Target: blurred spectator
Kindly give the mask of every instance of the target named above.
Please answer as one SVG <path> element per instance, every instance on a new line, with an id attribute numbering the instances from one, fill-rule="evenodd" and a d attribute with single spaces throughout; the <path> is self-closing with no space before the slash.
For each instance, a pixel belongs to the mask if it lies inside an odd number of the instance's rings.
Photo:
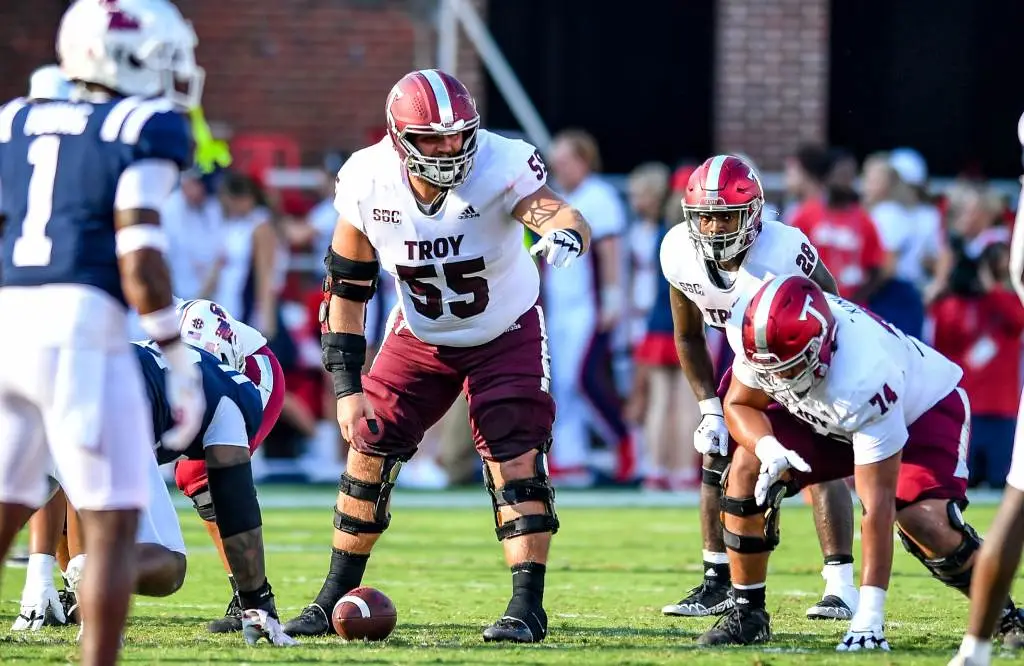
<path id="1" fill-rule="evenodd" d="M 824 197 L 825 184 L 830 168 L 830 158 L 828 153 L 823 147 L 813 144 L 804 144 L 797 149 L 795 153 L 787 158 L 784 163 L 784 186 L 787 199 L 782 214 L 782 220 L 791 225 L 793 217 L 806 202 L 820 200 Z"/>
<path id="2" fill-rule="evenodd" d="M 692 167 L 679 169 L 669 181 L 667 169 L 657 163 L 639 167 L 631 174 L 629 184 L 630 203 L 636 219 L 631 230 L 631 244 L 634 255 L 643 255 L 649 230 L 654 228 L 653 255 L 648 260 L 653 263 L 653 279 L 650 285 L 643 284 L 648 272 L 634 270 L 632 301 L 645 304 L 643 325 L 635 338 L 633 384 L 626 407 L 627 419 L 643 428 L 643 457 L 641 468 L 643 488 L 650 490 L 675 490 L 694 487 L 699 464 L 691 447 L 679 444 L 687 441 L 699 422 L 699 411 L 695 397 L 681 370 L 675 346 L 670 301 L 670 285 L 663 277 L 657 264 L 661 242 L 672 224 L 657 218 L 664 214 L 674 215 L 673 207 L 680 210 L 679 201 Z M 666 197 L 665 191 L 671 181 L 673 193 Z M 660 197 L 653 196 L 658 192 L 660 186 Z"/>
<path id="3" fill-rule="evenodd" d="M 629 175 L 627 188 L 632 217 L 627 235 L 629 267 L 629 294 L 626 319 L 629 346 L 636 346 L 645 334 L 648 315 L 655 301 L 658 280 L 662 279 L 658 265 L 659 243 L 664 231 L 665 226 L 661 218 L 668 190 L 670 173 L 668 167 L 660 163 L 653 162 L 639 165 Z"/>
<path id="4" fill-rule="evenodd" d="M 600 176 L 600 158 L 597 143 L 591 135 L 581 130 L 567 130 L 556 136 L 551 149 L 551 171 L 560 189 L 569 203 L 582 212 L 592 228 L 592 249 L 579 261 L 559 271 L 542 270 L 542 293 L 552 357 L 552 392 L 558 406 L 551 459 L 552 477 L 562 485 L 589 485 L 594 477 L 589 441 L 591 427 L 617 454 L 615 476 L 621 480 L 632 478 L 635 465 L 630 432 L 622 414 L 622 401 L 615 386 L 612 371 L 612 335 L 625 310 L 622 237 L 626 229 L 625 207 L 616 189 Z"/>
<path id="5" fill-rule="evenodd" d="M 836 279 L 841 296 L 864 305 L 887 277 L 886 271 L 888 261 L 874 224 L 871 219 L 858 202 L 859 197 L 842 171 L 838 172 L 831 168 L 826 169 L 824 178 L 809 172 L 805 174 L 805 181 L 819 184 L 807 187 L 807 192 L 818 192 L 806 199 L 794 210 L 790 224 L 804 232 L 819 252 L 820 259 Z"/>
<path id="6" fill-rule="evenodd" d="M 182 173 L 179 187 L 166 200 L 161 210 L 161 223 L 168 239 L 167 258 L 171 272 L 175 295 L 184 299 L 210 298 L 214 290 L 224 258 L 223 243 L 223 215 L 220 202 L 207 189 L 198 171 L 191 169 Z M 225 304 L 229 312 L 236 312 Z"/>
<path id="7" fill-rule="evenodd" d="M 320 199 L 302 220 L 289 219 L 283 224 L 282 231 L 290 246 L 299 249 L 306 249 L 319 258 L 325 255 L 331 241 L 338 215 L 334 207 L 335 182 L 338 171 L 347 159 L 347 155 L 340 152 L 329 152 L 324 157 L 321 175 L 322 180 L 318 192 Z"/>
<path id="8" fill-rule="evenodd" d="M 220 195 L 224 215 L 223 238 L 224 257 L 218 273 L 213 299 L 245 322 L 257 328 L 271 341 L 276 337 L 279 322 L 278 299 L 287 267 L 285 249 L 280 242 L 273 224 L 273 214 L 266 204 L 261 188 L 252 178 L 235 173 L 225 176 Z"/>
<path id="9" fill-rule="evenodd" d="M 1006 287 L 1008 249 L 1004 242 L 996 241 L 986 245 L 974 259 L 967 249 L 971 244 L 959 244 L 958 264 L 948 293 L 937 301 L 932 308 L 935 348 L 960 365 L 965 372 L 961 385 L 969 396 L 972 408 L 971 437 L 969 452 L 970 486 L 986 483 L 993 488 L 1002 488 L 1010 466 L 1021 380 L 1020 364 L 1022 349 L 1021 336 L 1024 331 L 1024 309 L 1014 293 Z"/>

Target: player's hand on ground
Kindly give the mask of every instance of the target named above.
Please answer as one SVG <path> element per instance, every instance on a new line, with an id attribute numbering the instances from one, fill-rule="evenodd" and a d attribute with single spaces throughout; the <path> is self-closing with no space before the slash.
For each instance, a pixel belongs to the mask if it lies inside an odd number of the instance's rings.
<path id="1" fill-rule="evenodd" d="M 711 454 L 724 456 L 728 455 L 729 443 L 729 435 L 723 416 L 709 413 L 703 415 L 693 435 L 694 448 L 703 455 Z"/>
<path id="2" fill-rule="evenodd" d="M 298 645 L 299 641 L 285 634 L 282 626 L 277 617 L 266 610 L 258 609 L 248 609 L 243 612 L 242 620 L 243 636 L 247 644 L 256 645 L 261 639 L 265 639 L 274 646 L 285 647 Z"/>
<path id="3" fill-rule="evenodd" d="M 180 342 L 162 347 L 162 351 L 168 366 L 166 377 L 167 396 L 174 424 L 161 438 L 161 446 L 174 451 L 182 451 L 190 445 L 200 430 L 206 406 L 200 370 L 186 346 Z"/>
<path id="4" fill-rule="evenodd" d="M 867 650 L 877 650 L 890 651 L 890 647 L 884 636 L 882 625 L 877 625 L 863 630 L 855 630 L 851 627 L 843 639 L 837 646 L 836 650 L 841 652 Z"/>
<path id="5" fill-rule="evenodd" d="M 11 631 L 39 631 L 43 626 L 54 625 L 63 625 L 67 623 L 65 612 L 55 587 L 51 584 L 47 586 L 32 586 L 36 589 L 25 589 L 23 594 L 19 614 L 12 626 Z"/>
<path id="6" fill-rule="evenodd" d="M 791 468 L 801 472 L 810 472 L 811 468 L 801 456 L 794 451 L 787 449 L 775 437 L 767 436 L 760 438 L 755 447 L 755 452 L 761 463 L 760 472 L 755 487 L 755 500 L 760 506 L 766 502 L 769 488 L 782 479 L 783 474 Z"/>
<path id="7" fill-rule="evenodd" d="M 556 268 L 562 268 L 571 265 L 574 260 L 582 254 L 582 238 L 579 233 L 571 229 L 558 229 L 546 232 L 541 239 L 530 248 L 530 254 L 534 256 L 543 253 L 546 258 L 546 262 Z"/>
<path id="8" fill-rule="evenodd" d="M 339 398 L 337 404 L 337 417 L 343 439 L 350 445 L 361 444 L 365 443 L 358 433 L 358 425 L 361 419 L 366 418 L 369 431 L 373 434 L 377 433 L 377 424 L 373 409 L 363 393 L 358 393 Z"/>

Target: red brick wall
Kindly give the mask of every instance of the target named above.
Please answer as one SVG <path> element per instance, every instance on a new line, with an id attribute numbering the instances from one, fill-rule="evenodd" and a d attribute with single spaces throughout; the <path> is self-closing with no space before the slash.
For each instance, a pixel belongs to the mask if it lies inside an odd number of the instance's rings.
<path id="1" fill-rule="evenodd" d="M 318 154 L 327 148 L 355 149 L 364 146 L 368 134 L 384 124 L 384 104 L 387 92 L 396 80 L 411 69 L 435 65 L 435 35 L 428 15 L 410 13 L 422 0 L 355 0 L 326 2 L 321 0 L 177 0 L 182 13 L 193 22 L 200 41 L 197 57 L 208 73 L 203 105 L 211 123 L 223 122 L 234 132 L 285 132 L 298 138 L 308 162 L 316 163 Z M 36 0 L 30 3 L 11 3 L 16 9 L 3 9 L 0 24 L 0 100 L 26 93 L 28 76 L 35 67 L 55 61 L 53 41 L 65 3 L 52 0 Z M 479 99 L 483 94 L 483 75 L 465 35 L 460 35 L 459 76 Z"/>
<path id="2" fill-rule="evenodd" d="M 827 128 L 829 0 L 718 0 L 715 99 L 715 147 L 721 151 L 741 151 L 751 156 L 763 170 L 781 169 L 783 158 L 803 141 L 825 141 Z"/>

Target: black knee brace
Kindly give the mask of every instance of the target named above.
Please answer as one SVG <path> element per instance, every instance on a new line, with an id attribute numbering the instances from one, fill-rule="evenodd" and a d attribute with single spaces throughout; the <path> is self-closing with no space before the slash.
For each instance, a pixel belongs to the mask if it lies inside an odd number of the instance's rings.
<path id="1" fill-rule="evenodd" d="M 897 530 L 904 548 L 924 565 L 936 579 L 948 586 L 961 591 L 969 590 L 974 567 L 964 569 L 973 554 L 980 548 L 982 541 L 975 530 L 964 521 L 959 504 L 951 499 L 947 505 L 947 516 L 951 526 L 964 536 L 960 544 L 952 553 L 940 558 L 929 559 L 923 551 L 898 526 Z"/>
<path id="2" fill-rule="evenodd" d="M 533 533 L 558 533 L 559 523 L 554 504 L 555 491 L 551 484 L 546 469 L 545 458 L 551 442 L 539 447 L 535 462 L 535 476 L 524 479 L 506 480 L 502 488 L 496 488 L 494 481 L 486 462 L 483 465 L 485 486 L 491 498 L 496 527 L 495 532 L 499 541 Z M 500 507 L 513 505 L 532 501 L 544 503 L 545 514 L 523 515 L 503 523 L 501 522 Z"/>
<path id="3" fill-rule="evenodd" d="M 780 542 L 779 519 L 781 503 L 788 495 L 790 489 L 786 483 L 778 482 L 769 489 L 766 505 L 758 505 L 753 497 L 739 499 L 723 495 L 721 502 L 722 513 L 743 517 L 762 514 L 765 518 L 764 537 L 754 537 L 735 534 L 725 528 L 723 519 L 723 542 L 728 549 L 741 553 L 760 553 L 773 551 Z"/>
<path id="4" fill-rule="evenodd" d="M 208 486 L 205 486 L 190 497 L 200 518 L 206 522 L 215 522 L 216 518 L 213 502 Z"/>
<path id="5" fill-rule="evenodd" d="M 374 502 L 374 516 L 372 521 L 365 521 L 345 513 L 335 507 L 334 525 L 336 529 L 354 535 L 365 533 L 381 533 L 389 527 L 391 517 L 389 511 L 390 497 L 402 465 L 400 458 L 393 456 L 383 457 L 380 482 L 369 482 L 358 479 L 345 472 L 339 479 L 338 492 L 356 499 Z"/>
<path id="6" fill-rule="evenodd" d="M 712 456 L 710 467 L 702 467 L 702 484 L 715 487 L 721 489 L 724 485 L 724 481 L 727 477 L 728 468 L 731 462 L 731 458 L 723 456 Z"/>

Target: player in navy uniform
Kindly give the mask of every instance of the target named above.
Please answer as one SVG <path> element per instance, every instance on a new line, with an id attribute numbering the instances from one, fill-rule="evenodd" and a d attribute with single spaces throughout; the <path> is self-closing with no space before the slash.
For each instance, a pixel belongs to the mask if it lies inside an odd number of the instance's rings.
<path id="1" fill-rule="evenodd" d="M 152 436 L 139 368 L 126 336 L 126 305 L 134 306 L 148 335 L 160 343 L 169 364 L 168 393 L 176 423 L 164 439 L 165 446 L 183 448 L 196 436 L 204 406 L 197 368 L 189 361 L 179 337 L 158 210 L 192 156 L 188 124 L 179 112 L 199 102 L 203 72 L 194 64 L 195 33 L 167 0 L 76 1 L 66 10 L 58 33 L 57 51 L 64 73 L 74 86 L 70 101 L 14 99 L 0 110 L 0 209 L 3 227 L 0 251 L 0 405 L 0 557 L 5 556 L 16 533 L 47 496 L 47 474 L 55 466 L 69 501 L 81 511 L 90 566 L 81 589 L 81 609 L 88 626 L 82 640 L 82 664 L 114 664 L 135 578 L 134 541 L 139 513 L 148 497 L 146 466 Z"/>
<path id="2" fill-rule="evenodd" d="M 239 589 L 238 595 L 243 611 L 243 631 L 247 641 L 253 643 L 264 636 L 274 645 L 284 646 L 298 644 L 284 633 L 279 623 L 273 595 L 265 573 L 261 515 L 251 471 L 249 443 L 261 428 L 267 396 L 246 376 L 208 352 L 190 347 L 188 354 L 200 371 L 206 407 L 199 432 L 187 448 L 181 451 L 158 444 L 155 454 L 160 465 L 182 457 L 192 460 L 206 460 L 208 487 L 225 555 Z M 135 345 L 151 407 L 153 429 L 158 439 L 174 426 L 166 388 L 167 363 L 158 346 L 151 341 Z M 268 617 L 257 628 L 245 620 L 255 611 Z"/>

